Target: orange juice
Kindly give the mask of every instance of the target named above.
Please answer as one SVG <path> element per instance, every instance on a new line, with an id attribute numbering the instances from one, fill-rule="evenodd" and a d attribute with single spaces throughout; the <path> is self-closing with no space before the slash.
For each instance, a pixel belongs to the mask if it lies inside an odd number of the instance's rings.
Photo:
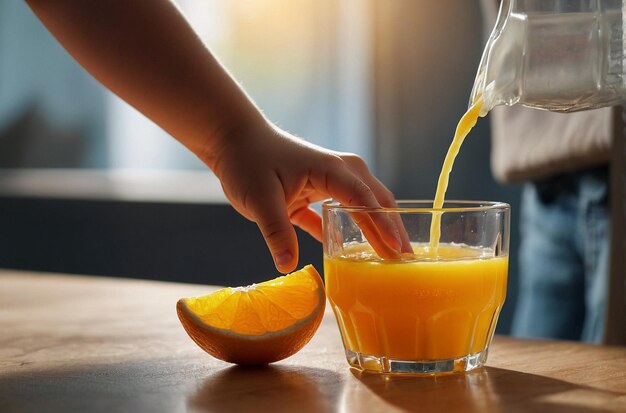
<path id="1" fill-rule="evenodd" d="M 434 209 L 440 209 L 443 207 L 445 195 L 449 181 L 449 176 L 453 167 L 454 161 L 460 150 L 462 144 L 471 130 L 476 124 L 483 104 L 482 99 L 478 99 L 467 111 L 461 118 L 458 124 L 451 144 L 444 160 L 438 181 L 433 206 Z M 434 212 L 430 230 L 430 241 L 429 250 L 431 256 L 436 256 L 441 231 L 440 227 L 441 223 L 441 213 Z"/>
<path id="2" fill-rule="evenodd" d="M 491 340 L 499 313 L 505 299 L 508 259 L 507 255 L 495 257 L 492 250 L 443 243 L 438 246 L 437 258 L 432 258 L 427 244 L 413 244 L 415 257 L 409 260 L 393 261 L 380 259 L 367 243 L 348 246 L 339 257 L 325 257 L 324 265 L 327 294 L 336 316 L 346 350 L 376 357 L 386 357 L 398 360 L 436 360 L 458 358 L 484 351 Z"/>

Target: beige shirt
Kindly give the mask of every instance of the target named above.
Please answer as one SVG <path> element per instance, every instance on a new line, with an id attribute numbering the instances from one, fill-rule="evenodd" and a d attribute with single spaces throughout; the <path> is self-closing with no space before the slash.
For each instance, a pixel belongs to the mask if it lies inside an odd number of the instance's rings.
<path id="1" fill-rule="evenodd" d="M 613 124 L 613 108 L 605 108 L 568 114 L 562 114 L 521 107 L 497 107 L 488 115 L 491 119 L 492 131 L 492 142 L 491 165 L 494 176 L 501 182 L 516 182 L 537 179 L 551 175 L 602 164 L 609 164 Z"/>

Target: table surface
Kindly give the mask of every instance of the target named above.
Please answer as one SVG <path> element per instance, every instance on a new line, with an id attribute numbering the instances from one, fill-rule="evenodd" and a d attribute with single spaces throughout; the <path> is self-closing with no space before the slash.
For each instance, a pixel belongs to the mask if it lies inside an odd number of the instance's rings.
<path id="1" fill-rule="evenodd" d="M 492 345 L 487 367 L 469 373 L 426 377 L 387 378 L 372 374 L 360 374 L 348 368 L 332 313 L 327 313 L 317 334 L 298 354 L 267 367 L 248 369 L 229 365 L 206 354 L 190 340 L 176 318 L 175 305 L 178 298 L 203 294 L 213 291 L 217 287 L 108 278 L 0 271 L 0 411 L 4 413 L 21 412 L 243 412 L 247 411 L 352 412 L 443 411 L 447 412 L 626 412 L 626 347 L 595 346 L 571 342 L 527 340 L 496 337 Z"/>

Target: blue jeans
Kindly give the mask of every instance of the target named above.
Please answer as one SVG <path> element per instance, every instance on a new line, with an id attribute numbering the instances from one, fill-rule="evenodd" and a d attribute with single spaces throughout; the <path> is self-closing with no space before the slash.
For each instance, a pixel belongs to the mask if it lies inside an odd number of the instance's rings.
<path id="1" fill-rule="evenodd" d="M 520 271 L 520 285 L 518 299 L 512 326 L 512 334 L 516 336 L 579 340 L 595 343 L 601 342 L 604 331 L 608 283 L 609 245 L 608 169 L 603 167 L 556 176 L 543 181 L 526 184 L 523 191 L 520 227 L 521 231 L 521 242 L 519 251 Z"/>

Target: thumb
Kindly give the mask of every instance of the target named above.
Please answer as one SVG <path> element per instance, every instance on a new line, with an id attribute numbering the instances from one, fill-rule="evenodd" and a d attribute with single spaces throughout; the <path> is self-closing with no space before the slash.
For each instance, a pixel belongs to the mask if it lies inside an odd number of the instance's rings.
<path id="1" fill-rule="evenodd" d="M 293 271 L 296 267 L 298 260 L 298 246 L 296 233 L 289 219 L 285 203 L 284 194 L 280 185 L 275 185 L 270 191 L 264 191 L 263 195 L 256 197 L 250 205 L 250 209 L 272 255 L 276 268 L 282 273 L 287 273 Z"/>

